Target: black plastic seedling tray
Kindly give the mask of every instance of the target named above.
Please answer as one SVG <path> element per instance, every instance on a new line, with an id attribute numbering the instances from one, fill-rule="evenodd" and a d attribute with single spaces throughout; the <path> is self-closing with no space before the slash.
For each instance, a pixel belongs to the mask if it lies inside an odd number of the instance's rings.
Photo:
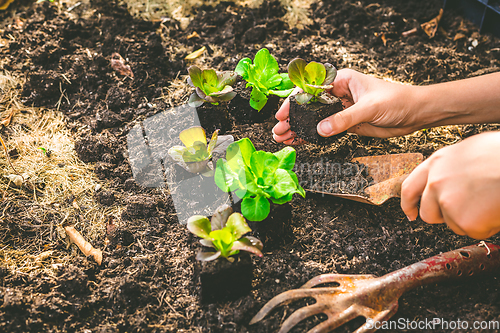
<path id="1" fill-rule="evenodd" d="M 500 0 L 444 0 L 444 10 L 451 8 L 458 8 L 463 14 L 467 18 L 476 24 L 480 27 L 480 33 L 491 33 L 500 38 Z"/>

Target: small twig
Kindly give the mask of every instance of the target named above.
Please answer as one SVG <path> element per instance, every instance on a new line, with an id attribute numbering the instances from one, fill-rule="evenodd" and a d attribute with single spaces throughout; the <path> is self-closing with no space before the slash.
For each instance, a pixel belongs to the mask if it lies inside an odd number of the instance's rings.
<path id="1" fill-rule="evenodd" d="M 12 110 L 11 108 L 9 115 L 6 116 L 0 123 L 0 125 L 7 127 L 11 123 L 14 116 L 17 113 L 18 109 L 14 108 Z M 10 106 L 10 101 L 9 104 L 6 109 Z"/>
<path id="2" fill-rule="evenodd" d="M 159 301 L 159 303 L 158 307 L 162 307 L 161 306 L 163 302 L 164 297 L 167 291 L 168 290 L 164 290 L 161 294 Z"/>
<path id="3" fill-rule="evenodd" d="M 139 246 L 140 247 L 142 252 L 145 252 L 145 250 L 141 242 L 140 243 L 140 239 L 137 239 L 137 242 Z"/>
<path id="4" fill-rule="evenodd" d="M 6 205 L 2 212 L 2 217 L 1 215 L 0 220 L 4 221 L 5 213 L 5 212 L 9 206 L 10 204 L 10 200 Z"/>
<path id="5" fill-rule="evenodd" d="M 487 252 L 488 250 L 487 255 L 490 255 L 491 251 L 485 242 L 486 241 L 480 241 L 479 245 L 477 246 L 484 246 L 487 250 Z"/>
<path id="6" fill-rule="evenodd" d="M 22 178 L 24 184 L 25 180 L 24 177 L 14 168 L 11 162 L 9 154 L 6 146 L 4 142 L 4 141 L 0 135 L 0 143 L 2 144 L 4 151 L 6 155 L 7 160 L 10 166 L 16 174 Z"/>
<path id="7" fill-rule="evenodd" d="M 417 29 L 416 27 L 412 29 L 404 32 L 400 34 L 404 37 L 408 37 L 417 33 L 418 31 L 418 27 Z"/>
<path id="8" fill-rule="evenodd" d="M 165 302 L 174 313 L 183 318 L 186 319 L 186 317 L 181 314 L 177 311 L 175 309 L 166 299 Z"/>
<path id="9" fill-rule="evenodd" d="M 89 242 L 85 240 L 81 234 L 72 226 L 67 226 L 63 228 L 69 237 L 72 242 L 76 244 L 85 256 L 92 256 L 98 265 L 101 265 L 102 261 L 102 251 L 93 247 Z"/>
<path id="10" fill-rule="evenodd" d="M 61 74 L 62 76 L 68 83 L 69 84 L 71 85 L 72 84 L 70 80 L 67 78 L 65 74 Z"/>
<path id="11" fill-rule="evenodd" d="M 70 12 L 71 11 L 82 4 L 82 2 L 79 2 L 75 4 L 70 7 L 66 10 L 66 12 Z"/>

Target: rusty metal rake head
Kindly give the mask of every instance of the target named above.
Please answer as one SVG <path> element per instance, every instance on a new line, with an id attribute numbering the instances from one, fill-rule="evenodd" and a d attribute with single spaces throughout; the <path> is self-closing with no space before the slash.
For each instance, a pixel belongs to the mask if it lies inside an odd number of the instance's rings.
<path id="1" fill-rule="evenodd" d="M 308 317 L 322 313 L 327 315 L 328 319 L 311 329 L 309 333 L 315 333 L 328 332 L 360 316 L 371 318 L 375 321 L 387 320 L 397 311 L 400 292 L 397 290 L 393 290 L 387 294 L 381 295 L 375 292 L 378 287 L 377 278 L 371 275 L 355 275 L 327 274 L 318 276 L 310 280 L 299 289 L 287 291 L 275 297 L 264 306 L 252 320 L 250 324 L 258 322 L 277 306 L 305 297 L 311 297 L 315 299 L 316 303 L 300 309 L 294 312 L 283 324 L 279 333 L 287 332 L 300 322 Z M 338 283 L 338 287 L 326 287 L 312 288 L 316 286 L 332 282 Z M 369 325 L 365 324 L 355 332 L 369 332 Z"/>
<path id="2" fill-rule="evenodd" d="M 329 318 L 311 329 L 308 333 L 321 333 L 328 332 L 360 316 L 366 317 L 367 322 L 357 329 L 354 333 L 363 333 L 375 331 L 373 323 L 385 321 L 397 311 L 399 297 L 406 291 L 425 284 L 437 282 L 448 279 L 455 279 L 477 275 L 494 271 L 500 269 L 500 247 L 496 245 L 481 243 L 441 254 L 419 262 L 383 276 L 328 274 L 318 276 L 310 280 L 299 289 L 287 291 L 273 298 L 256 314 L 249 324 L 254 324 L 261 320 L 277 306 L 305 297 L 311 297 L 315 299 L 316 303 L 297 310 L 283 323 L 279 333 L 286 333 L 301 321 L 311 316 L 323 313 Z M 336 282 L 338 287 L 314 287 L 322 284 Z"/>

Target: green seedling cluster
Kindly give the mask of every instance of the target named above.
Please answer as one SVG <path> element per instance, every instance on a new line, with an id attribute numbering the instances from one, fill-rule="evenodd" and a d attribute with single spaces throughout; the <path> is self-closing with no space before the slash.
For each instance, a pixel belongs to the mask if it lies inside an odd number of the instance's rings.
<path id="1" fill-rule="evenodd" d="M 281 97 L 288 97 L 296 86 L 302 89 L 302 93 L 295 95 L 296 101 L 300 104 L 312 102 L 319 102 L 330 105 L 334 100 L 323 91 L 333 88 L 332 84 L 337 74 L 336 68 L 328 63 L 323 64 L 313 61 L 309 63 L 300 58 L 293 59 L 288 66 L 288 73 L 279 73 L 279 66 L 277 61 L 267 48 L 263 48 L 257 52 L 253 60 L 249 58 L 244 58 L 239 61 L 234 71 L 229 71 L 217 73 L 214 69 L 202 70 L 195 66 L 191 66 L 188 70 L 189 74 L 188 83 L 196 89 L 189 99 L 188 104 L 196 108 L 206 102 L 217 104 L 221 101 L 228 101 L 235 97 L 236 93 L 232 88 L 239 74 L 247 82 L 246 87 L 252 87 L 249 105 L 257 111 L 261 111 L 268 101 L 268 95 L 275 95 Z"/>
<path id="2" fill-rule="evenodd" d="M 290 80 L 287 73 L 278 73 L 279 69 L 278 62 L 265 47 L 257 52 L 253 61 L 249 58 L 245 58 L 240 60 L 236 67 L 235 72 L 241 76 L 247 83 L 246 87 L 252 87 L 250 99 L 250 106 L 259 111 L 264 107 L 270 94 L 276 95 L 280 97 L 288 97 L 293 90 L 294 85 Z"/>
<path id="3" fill-rule="evenodd" d="M 218 160 L 213 174 L 216 185 L 224 192 L 232 192 L 241 199 L 241 214 L 235 213 L 228 207 L 219 208 L 211 220 L 203 216 L 192 216 L 188 221 L 188 230 L 202 238 L 201 245 L 214 248 L 216 252 L 200 252 L 196 259 L 207 261 L 222 257 L 232 260 L 232 256 L 243 250 L 262 256 L 262 243 L 256 238 L 242 236 L 251 231 L 245 220 L 262 221 L 270 214 L 271 203 L 282 204 L 291 201 L 295 192 L 305 198 L 305 191 L 299 184 L 297 176 L 293 170 L 296 158 L 296 152 L 291 146 L 274 153 L 256 150 L 252 142 L 247 137 L 236 142 L 225 140 L 226 158 Z M 246 88 L 251 87 L 250 106 L 260 112 L 266 104 L 269 94 L 287 98 L 296 86 L 303 90 L 294 97 L 299 104 L 314 102 L 329 104 L 334 101 L 325 91 L 333 88 L 333 82 L 337 74 L 335 67 L 328 63 L 309 62 L 297 57 L 288 64 L 288 73 L 279 73 L 279 65 L 268 49 L 264 48 L 256 53 L 254 59 L 244 58 L 239 61 L 234 71 L 217 72 L 213 69 L 202 70 L 194 65 L 189 68 L 189 84 L 197 89 L 189 98 L 190 106 L 197 107 L 206 102 L 214 104 L 234 98 L 236 93 L 232 88 L 239 74 L 246 82 Z M 197 126 L 181 132 L 180 137 L 185 146 L 174 146 L 168 152 L 172 159 L 187 170 L 196 173 L 207 173 L 207 164 L 217 146 L 218 132 L 217 130 L 208 144 L 203 128 Z"/>
<path id="4" fill-rule="evenodd" d="M 217 187 L 226 192 L 234 191 L 237 196 L 242 199 L 241 208 L 242 213 L 249 221 L 261 221 L 267 217 L 270 212 L 270 200 L 276 204 L 282 204 L 290 201 L 296 192 L 305 198 L 305 190 L 298 184 L 298 179 L 293 170 L 295 163 L 296 153 L 293 148 L 287 147 L 275 153 L 257 151 L 252 143 L 247 137 L 229 145 L 226 151 L 226 160 L 218 159 L 214 177 Z"/>
<path id="5" fill-rule="evenodd" d="M 197 215 L 193 216 L 188 219 L 187 226 L 188 230 L 197 236 L 201 238 L 200 242 L 203 246 L 214 248 L 216 252 L 206 252 L 200 251 L 197 255 L 197 260 L 206 261 L 214 260 L 222 256 L 231 262 L 235 261 L 233 257 L 241 251 L 246 251 L 261 257 L 263 256 L 261 251 L 263 247 L 262 241 L 252 236 L 242 237 L 246 234 L 251 231 L 243 216 L 238 213 L 233 213 L 232 208 L 227 205 L 220 206 L 210 220 L 205 216 Z"/>

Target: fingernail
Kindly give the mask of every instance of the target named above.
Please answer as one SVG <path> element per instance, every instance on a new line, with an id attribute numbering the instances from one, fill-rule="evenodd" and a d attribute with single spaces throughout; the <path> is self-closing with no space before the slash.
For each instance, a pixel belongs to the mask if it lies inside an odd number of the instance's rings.
<path id="1" fill-rule="evenodd" d="M 415 219 L 411 219 L 410 217 L 406 216 L 407 219 L 411 222 L 415 221 Z"/>
<path id="2" fill-rule="evenodd" d="M 330 135 L 333 129 L 329 121 L 327 120 L 323 120 L 325 121 L 320 122 L 317 128 L 318 133 L 323 136 L 325 136 Z"/>

